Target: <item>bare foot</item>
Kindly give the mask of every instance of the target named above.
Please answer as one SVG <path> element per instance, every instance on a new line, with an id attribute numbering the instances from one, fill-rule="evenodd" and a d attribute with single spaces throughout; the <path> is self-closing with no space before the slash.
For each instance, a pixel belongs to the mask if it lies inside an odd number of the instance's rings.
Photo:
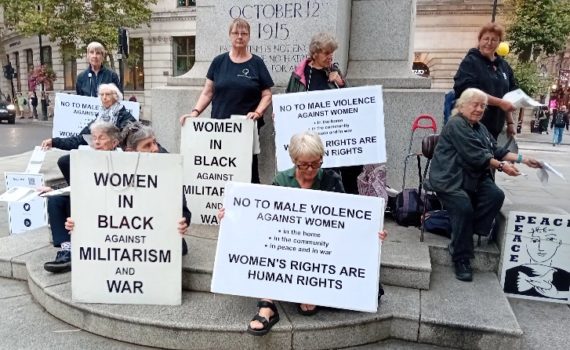
<path id="1" fill-rule="evenodd" d="M 258 308 L 258 314 L 262 317 L 263 317 L 269 322 L 270 318 L 274 315 L 274 313 L 269 307 Z M 264 327 L 262 323 L 256 320 L 252 320 L 250 323 L 250 328 L 254 329 L 255 330 L 263 329 L 263 327 Z M 272 302 L 271 300 L 267 299 L 261 299 L 265 301 Z"/>
<path id="2" fill-rule="evenodd" d="M 316 309 L 316 305 L 310 304 L 300 304 L 300 308 L 304 311 L 306 312 L 310 312 Z"/>

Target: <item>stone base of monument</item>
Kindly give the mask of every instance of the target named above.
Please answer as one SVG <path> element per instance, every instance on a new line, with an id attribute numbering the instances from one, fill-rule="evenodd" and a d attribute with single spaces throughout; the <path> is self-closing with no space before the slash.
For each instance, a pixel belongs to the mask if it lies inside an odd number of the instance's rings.
<path id="1" fill-rule="evenodd" d="M 415 228 L 402 228 L 388 221 L 385 228 L 390 232 L 389 240 L 383 245 L 381 276 L 386 291 L 377 313 L 366 313 L 327 309 L 312 317 L 304 317 L 297 314 L 294 303 L 277 303 L 282 319 L 266 337 L 253 337 L 245 332 L 248 323 L 255 311 L 255 299 L 209 293 L 217 235 L 217 227 L 193 225 L 187 238 L 191 253 L 183 259 L 183 301 L 181 306 L 154 306 L 91 304 L 76 303 L 71 300 L 71 273 L 56 275 L 44 271 L 43 263 L 54 258 L 56 249 L 48 243 L 48 229 L 40 229 L 26 234 L 0 238 L 0 277 L 26 280 L 36 301 L 54 316 L 76 327 L 105 337 L 136 344 L 172 349 L 201 349 L 205 348 L 228 349 L 270 348 L 275 349 L 324 349 L 348 347 L 377 342 L 386 339 L 394 339 L 466 349 L 515 349 L 520 347 L 522 332 L 497 279 L 499 252 L 495 245 L 485 243 L 476 250 L 474 283 L 464 283 L 455 279 L 449 258 L 442 253 L 449 240 L 428 233 L 424 242 L 419 243 L 419 231 Z"/>

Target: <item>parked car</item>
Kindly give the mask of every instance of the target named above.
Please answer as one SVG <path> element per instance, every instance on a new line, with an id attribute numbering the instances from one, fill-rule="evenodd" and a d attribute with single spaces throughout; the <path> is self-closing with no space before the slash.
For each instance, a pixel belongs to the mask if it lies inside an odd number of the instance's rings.
<path id="1" fill-rule="evenodd" d="M 16 114 L 15 105 L 6 101 L 0 101 L 0 122 L 3 120 L 7 120 L 9 124 L 15 124 Z"/>

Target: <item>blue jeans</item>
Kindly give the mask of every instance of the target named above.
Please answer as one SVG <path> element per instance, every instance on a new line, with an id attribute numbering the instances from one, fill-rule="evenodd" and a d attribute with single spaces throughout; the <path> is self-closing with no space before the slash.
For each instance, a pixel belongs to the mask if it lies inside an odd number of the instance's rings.
<path id="1" fill-rule="evenodd" d="M 564 127 L 554 127 L 553 137 L 553 144 L 561 144 L 562 142 Z"/>

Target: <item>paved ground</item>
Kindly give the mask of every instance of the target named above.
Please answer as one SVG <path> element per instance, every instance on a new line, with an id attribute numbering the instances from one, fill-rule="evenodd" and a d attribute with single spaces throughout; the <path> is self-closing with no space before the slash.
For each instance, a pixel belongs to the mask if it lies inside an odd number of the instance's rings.
<path id="1" fill-rule="evenodd" d="M 77 329 L 52 317 L 40 306 L 33 301 L 25 282 L 4 279 L 0 278 L 0 308 L 2 316 L 0 320 L 0 349 L 102 349 L 146 349 L 141 347 L 110 340 Z M 548 186 L 542 186 L 537 179 L 535 171 L 521 166 L 522 171 L 528 173 L 526 177 L 512 178 L 499 174 L 497 181 L 504 189 L 509 199 L 518 203 L 527 203 L 533 207 L 557 206 L 570 212 L 570 133 L 566 133 L 565 145 L 553 147 L 551 143 L 551 135 L 541 135 L 525 133 L 518 137 L 520 152 L 548 162 L 558 169 L 565 175 L 569 183 L 553 178 Z M 570 342 L 570 309 L 567 305 L 543 303 L 523 300 L 511 299 L 511 305 L 524 332 L 524 349 L 567 349 Z M 373 344 L 354 349 L 399 349 L 434 350 L 439 348 L 392 340 L 377 344 Z M 26 166 L 27 156 L 0 158 L 0 172 Z M 5 210 L 0 205 L 0 236 L 5 235 L 7 231 Z M 3 193 L 3 183 L 0 188 Z"/>
<path id="2" fill-rule="evenodd" d="M 0 157 L 19 154 L 33 149 L 34 146 L 41 144 L 41 141 L 47 138 L 51 137 L 52 127 L 52 122 L 39 122 L 35 120 L 27 119 L 17 119 L 15 124 L 0 123 L 0 138 L 1 142 L 0 151 Z"/>

